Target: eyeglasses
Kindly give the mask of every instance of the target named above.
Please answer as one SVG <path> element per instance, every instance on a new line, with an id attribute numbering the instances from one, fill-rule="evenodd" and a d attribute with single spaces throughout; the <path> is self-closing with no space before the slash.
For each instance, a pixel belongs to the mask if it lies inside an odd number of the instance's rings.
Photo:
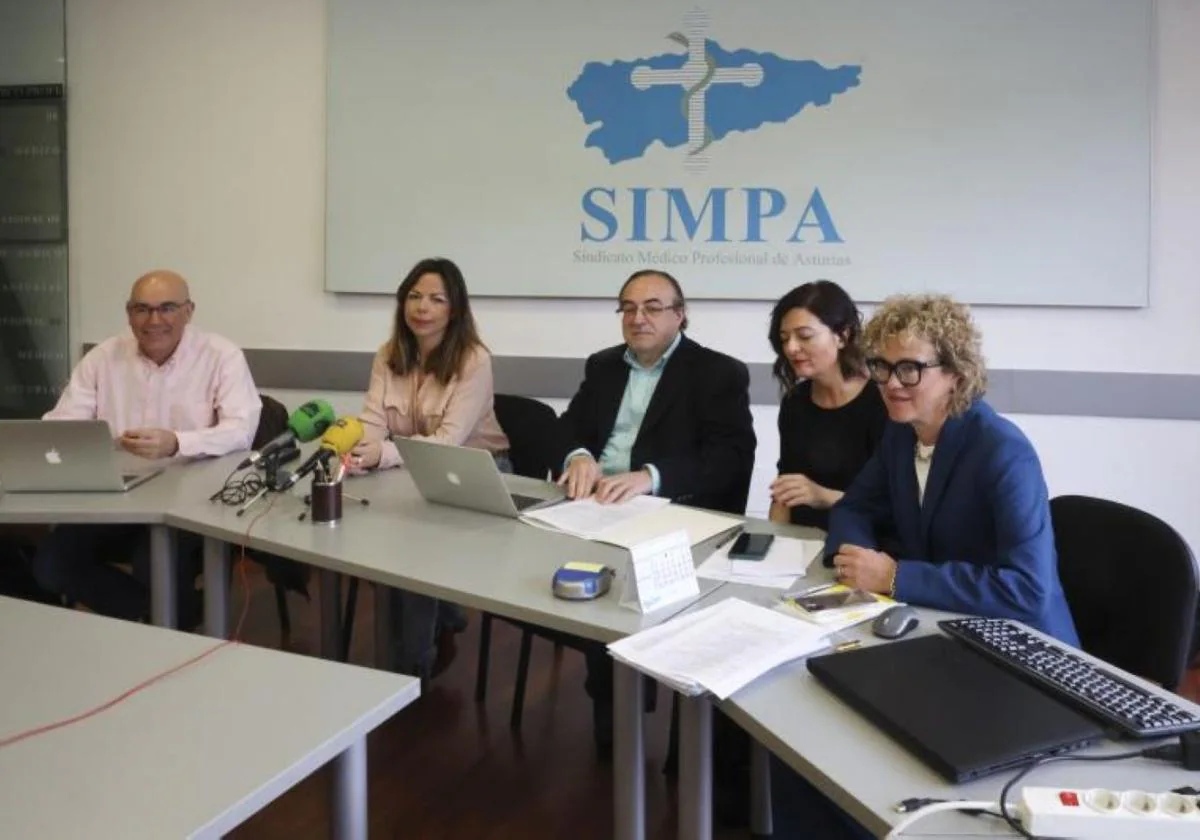
<path id="1" fill-rule="evenodd" d="M 616 312 L 624 318 L 635 317 L 639 309 L 649 318 L 656 318 L 668 310 L 676 311 L 681 308 L 681 303 L 664 304 L 656 300 L 652 300 L 639 304 L 629 301 L 623 301 L 619 303 Z"/>
<path id="2" fill-rule="evenodd" d="M 189 299 L 181 302 L 166 302 L 156 306 L 140 303 L 129 303 L 126 308 L 129 315 L 136 318 L 145 319 L 156 313 L 165 318 L 174 316 L 182 309 L 191 303 Z"/>
<path id="3" fill-rule="evenodd" d="M 867 360 L 866 364 L 871 377 L 876 382 L 881 385 L 886 385 L 894 374 L 900 385 L 906 387 L 913 387 L 920 383 L 924 370 L 943 365 L 940 361 L 930 362 L 908 359 L 902 359 L 892 364 L 881 358 L 875 357 Z"/>

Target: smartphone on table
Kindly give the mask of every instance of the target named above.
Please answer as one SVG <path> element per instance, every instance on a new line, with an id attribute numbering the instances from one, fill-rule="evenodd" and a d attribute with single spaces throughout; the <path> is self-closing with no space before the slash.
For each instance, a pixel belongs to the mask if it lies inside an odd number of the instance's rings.
<path id="1" fill-rule="evenodd" d="M 735 540 L 729 550 L 728 557 L 734 560 L 747 560 L 754 561 L 763 559 L 766 555 L 775 538 L 773 534 L 763 534 L 742 532 Z"/>

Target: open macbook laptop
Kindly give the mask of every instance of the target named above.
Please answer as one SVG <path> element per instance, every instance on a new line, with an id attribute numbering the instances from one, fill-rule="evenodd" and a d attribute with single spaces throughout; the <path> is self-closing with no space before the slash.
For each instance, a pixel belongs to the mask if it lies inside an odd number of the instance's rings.
<path id="1" fill-rule="evenodd" d="M 0 420 L 0 489 L 7 492 L 124 492 L 162 472 L 162 467 L 139 470 L 125 469 L 121 452 L 116 449 L 108 424 L 102 420 Z"/>
<path id="2" fill-rule="evenodd" d="M 523 512 L 557 502 L 565 498 L 561 490 L 547 481 L 544 495 L 539 496 L 515 494 L 510 491 L 491 454 L 481 449 L 396 437 L 394 442 L 418 490 L 427 501 L 515 518 Z"/>
<path id="3" fill-rule="evenodd" d="M 1034 759 L 1069 751 L 1104 738 L 1100 725 L 962 644 L 941 635 L 930 635 L 807 659 L 808 668 L 817 679 L 841 699 L 953 783 L 959 783 L 1021 766 Z"/>

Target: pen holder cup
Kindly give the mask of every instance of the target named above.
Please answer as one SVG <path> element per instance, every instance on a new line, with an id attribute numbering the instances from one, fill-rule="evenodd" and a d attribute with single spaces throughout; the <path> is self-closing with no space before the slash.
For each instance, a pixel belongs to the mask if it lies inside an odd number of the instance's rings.
<path id="1" fill-rule="evenodd" d="M 343 495 L 343 485 L 342 481 L 334 482 L 320 482 L 314 481 L 312 487 L 310 510 L 311 521 L 318 524 L 335 525 L 342 520 Z"/>

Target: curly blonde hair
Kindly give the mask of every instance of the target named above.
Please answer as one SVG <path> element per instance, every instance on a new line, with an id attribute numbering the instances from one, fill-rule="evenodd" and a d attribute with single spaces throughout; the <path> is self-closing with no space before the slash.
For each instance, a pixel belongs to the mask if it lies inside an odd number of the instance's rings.
<path id="1" fill-rule="evenodd" d="M 901 295 L 887 298 L 873 315 L 863 331 L 863 341 L 869 355 L 877 355 L 884 344 L 893 339 L 905 340 L 910 339 L 924 340 L 931 344 L 942 366 L 957 377 L 957 382 L 950 395 L 949 409 L 951 416 L 958 416 L 987 391 L 986 365 L 982 352 L 982 335 L 972 319 L 968 307 L 944 295 Z"/>

